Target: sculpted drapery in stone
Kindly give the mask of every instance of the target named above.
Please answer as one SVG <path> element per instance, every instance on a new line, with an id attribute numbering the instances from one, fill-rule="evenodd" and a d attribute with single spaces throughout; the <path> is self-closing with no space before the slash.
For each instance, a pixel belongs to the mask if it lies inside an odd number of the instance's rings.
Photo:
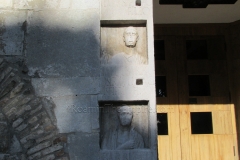
<path id="1" fill-rule="evenodd" d="M 118 115 L 120 123 L 120 124 L 117 128 L 113 129 L 111 129 L 106 133 L 105 134 L 102 141 L 101 146 L 102 149 L 113 150 L 132 149 L 140 148 L 144 148 L 144 142 L 142 137 L 131 125 L 132 120 L 133 116 L 133 112 L 131 108 L 128 106 L 124 105 L 119 107 L 118 106 L 117 112 L 118 110 Z"/>

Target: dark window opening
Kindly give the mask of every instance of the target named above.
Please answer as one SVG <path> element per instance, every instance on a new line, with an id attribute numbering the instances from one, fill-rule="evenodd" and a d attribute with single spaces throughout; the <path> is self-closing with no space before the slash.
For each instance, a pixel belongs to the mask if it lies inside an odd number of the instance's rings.
<path id="1" fill-rule="evenodd" d="M 204 59 L 208 59 L 208 55 L 207 42 L 206 40 L 187 40 L 186 43 L 186 49 L 187 55 L 187 59 L 192 60 Z"/>
<path id="2" fill-rule="evenodd" d="M 156 76 L 156 80 L 155 78 L 156 82 L 156 97 L 167 97 L 166 81 L 166 76 Z"/>
<path id="3" fill-rule="evenodd" d="M 165 60 L 165 47 L 164 40 L 154 40 L 154 45 L 155 55 L 154 53 L 155 57 L 155 60 Z"/>
<path id="4" fill-rule="evenodd" d="M 189 96 L 210 96 L 210 89 L 209 76 L 207 75 L 190 75 L 188 76 L 189 92 Z"/>
<path id="5" fill-rule="evenodd" d="M 143 85 L 143 79 L 136 79 L 136 85 Z"/>
<path id="6" fill-rule="evenodd" d="M 167 113 L 157 113 L 157 121 L 158 131 L 158 135 L 168 135 L 168 122 Z"/>
<path id="7" fill-rule="evenodd" d="M 213 134 L 212 116 L 212 113 L 210 112 L 191 112 L 191 124 L 192 134 Z"/>

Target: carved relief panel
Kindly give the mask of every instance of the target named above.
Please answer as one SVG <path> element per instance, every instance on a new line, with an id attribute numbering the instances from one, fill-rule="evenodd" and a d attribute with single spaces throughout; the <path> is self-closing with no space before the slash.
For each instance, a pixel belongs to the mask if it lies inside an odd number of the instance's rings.
<path id="1" fill-rule="evenodd" d="M 111 24 L 102 24 L 101 31 L 101 60 L 102 64 L 111 65 L 137 65 L 146 64 L 148 63 L 146 41 L 146 28 L 145 24 Z"/>
<path id="2" fill-rule="evenodd" d="M 148 119 L 149 108 L 146 101 L 135 103 L 123 102 L 105 102 L 100 105 L 100 122 L 101 130 L 100 145 L 102 150 L 125 150 L 140 149 L 144 149 L 149 148 L 149 139 L 148 132 L 149 128 Z"/>

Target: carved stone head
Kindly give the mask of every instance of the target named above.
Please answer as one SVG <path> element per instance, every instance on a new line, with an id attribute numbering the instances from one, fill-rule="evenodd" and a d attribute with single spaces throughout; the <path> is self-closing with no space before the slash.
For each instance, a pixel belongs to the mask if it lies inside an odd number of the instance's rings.
<path id="1" fill-rule="evenodd" d="M 124 41 L 126 46 L 132 48 L 134 48 L 135 47 L 138 40 L 138 35 L 137 31 L 134 27 L 130 26 L 131 27 L 127 27 L 124 32 L 123 35 L 123 39 Z"/>
<path id="2" fill-rule="evenodd" d="M 131 125 L 132 120 L 133 116 L 133 112 L 131 108 L 129 106 L 125 105 L 124 105 L 122 106 L 121 106 L 117 108 L 119 120 L 120 120 L 120 124 L 123 126 L 127 126 Z"/>

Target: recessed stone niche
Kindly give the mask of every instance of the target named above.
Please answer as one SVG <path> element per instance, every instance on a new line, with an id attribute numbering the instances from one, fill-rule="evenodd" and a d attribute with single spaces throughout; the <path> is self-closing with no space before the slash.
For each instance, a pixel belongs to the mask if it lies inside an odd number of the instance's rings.
<path id="1" fill-rule="evenodd" d="M 151 154 L 149 142 L 149 110 L 148 101 L 103 101 L 99 102 L 100 110 L 100 139 L 101 155 L 101 159 L 116 159 L 120 158 L 121 159 L 140 159 L 144 158 L 145 159 L 151 158 Z"/>
<path id="2" fill-rule="evenodd" d="M 144 65 L 148 63 L 147 45 L 146 22 L 144 21 L 101 21 L 101 60 L 102 64 L 111 65 L 115 65 L 113 66 L 120 65 Z"/>

